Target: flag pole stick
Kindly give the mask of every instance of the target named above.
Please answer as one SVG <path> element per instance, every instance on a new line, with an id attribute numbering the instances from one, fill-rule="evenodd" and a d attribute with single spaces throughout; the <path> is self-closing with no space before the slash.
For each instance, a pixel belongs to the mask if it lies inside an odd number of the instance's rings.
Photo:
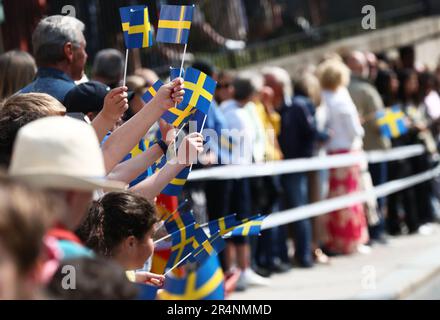
<path id="1" fill-rule="evenodd" d="M 182 259 L 174 266 L 165 273 L 164 276 L 166 276 L 175 269 L 181 264 L 188 258 L 192 255 L 192 252 L 190 253 Z"/>
<path id="2" fill-rule="evenodd" d="M 179 78 L 182 77 L 184 64 L 185 60 L 186 53 L 187 49 L 187 42 L 184 47 L 184 48 L 181 65 L 180 67 Z M 179 130 L 179 131 L 176 136 L 174 143 L 174 153 L 177 154 L 177 151 L 176 140 L 178 137 L 178 136 L 185 126 L 186 124 Z M 177 107 L 177 103 L 175 103 L 175 108 Z"/>
<path id="3" fill-rule="evenodd" d="M 203 121 L 201 129 L 199 133 L 202 133 L 204 129 L 206 123 L 207 117 L 207 116 L 205 113 L 204 121 Z M 189 171 L 190 172 L 192 172 L 193 165 L 192 163 Z"/>
<path id="4" fill-rule="evenodd" d="M 127 74 L 128 63 L 129 49 L 126 49 L 125 66 L 124 71 L 123 86 L 127 85 L 126 84 Z"/>

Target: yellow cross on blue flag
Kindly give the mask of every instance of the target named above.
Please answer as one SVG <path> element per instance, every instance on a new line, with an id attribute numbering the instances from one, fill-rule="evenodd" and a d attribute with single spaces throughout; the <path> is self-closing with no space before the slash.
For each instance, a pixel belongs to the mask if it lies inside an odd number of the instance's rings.
<path id="1" fill-rule="evenodd" d="M 193 251 L 193 246 L 195 231 L 195 223 L 185 226 L 184 227 L 176 231 L 171 234 L 172 241 L 171 252 L 170 256 L 167 262 L 166 269 L 171 269 L 176 265 L 184 258 Z"/>
<path id="2" fill-rule="evenodd" d="M 163 194 L 171 196 L 177 196 L 181 193 L 184 186 L 185 185 L 190 172 L 190 169 L 191 168 L 187 167 L 181 171 L 161 192 L 161 194 Z"/>
<path id="3" fill-rule="evenodd" d="M 377 122 L 380 128 L 382 136 L 389 138 L 397 138 L 406 133 L 407 133 L 408 129 L 405 122 L 406 117 L 402 110 L 398 106 L 394 106 L 390 108 L 385 108 L 385 110 L 377 112 L 376 116 Z"/>
<path id="4" fill-rule="evenodd" d="M 211 257 L 195 271 L 191 271 L 183 278 L 179 279 L 167 276 L 165 280 L 163 289 L 157 294 L 161 300 L 224 300 L 225 295 L 224 282 L 224 275 L 217 257 Z"/>
<path id="5" fill-rule="evenodd" d="M 204 73 L 196 69 L 192 68 L 188 68 L 185 73 L 185 81 L 184 85 L 185 89 L 185 94 L 183 99 L 182 104 L 192 106 L 203 112 L 204 114 L 208 114 L 209 109 L 214 96 L 217 84 L 215 80 L 208 76 Z"/>
<path id="6" fill-rule="evenodd" d="M 168 221 L 165 222 L 165 227 L 168 233 L 172 234 L 186 227 L 195 223 L 196 223 L 191 211 L 186 211 L 182 213 L 177 213 L 169 217 Z"/>
<path id="7" fill-rule="evenodd" d="M 150 102 L 155 96 L 158 90 L 164 85 L 162 81 L 160 80 L 158 80 L 154 85 L 147 89 L 146 93 L 143 95 L 142 100 L 146 103 Z"/>
<path id="8" fill-rule="evenodd" d="M 250 236 L 259 235 L 261 230 L 261 228 L 263 221 L 266 217 L 267 216 L 263 216 L 257 215 L 257 216 L 247 219 L 242 220 L 242 224 L 237 227 L 232 231 L 231 236 Z"/>
<path id="9" fill-rule="evenodd" d="M 158 24 L 158 28 L 156 40 L 158 42 L 166 43 L 183 44 L 187 44 L 192 21 L 194 12 L 194 5 L 190 6 L 166 5 L 162 5 L 160 14 L 160 18 Z"/>
<path id="10" fill-rule="evenodd" d="M 231 215 L 215 220 L 209 222 L 208 225 L 210 232 L 210 234 L 214 234 L 218 232 L 222 235 L 224 235 L 230 232 L 237 226 L 241 224 L 242 224 L 242 222 L 236 219 L 236 215 L 234 214 L 235 215 Z"/>
<path id="11" fill-rule="evenodd" d="M 120 12 L 125 43 L 128 49 L 139 48 L 145 48 L 149 47 L 153 45 L 153 40 L 151 24 L 150 25 L 148 7 L 138 6 L 133 6 L 131 7 L 126 7 L 120 8 Z"/>
<path id="12" fill-rule="evenodd" d="M 169 109 L 161 118 L 175 127 L 180 127 L 184 124 L 189 121 L 191 117 L 195 114 L 196 110 L 198 110 L 207 115 L 213 98 L 216 87 L 216 82 L 204 73 L 194 68 L 190 68 L 185 71 L 184 83 L 185 93 L 182 103 L 177 106 L 177 107 Z"/>
<path id="13" fill-rule="evenodd" d="M 198 243 L 199 244 L 194 250 L 189 258 L 188 257 L 189 262 L 197 262 L 202 265 L 210 256 L 215 256 L 225 249 L 226 244 L 219 231 L 207 239 L 203 240 L 204 236 L 203 235 L 204 231 L 200 227 L 198 230 L 196 229 L 195 239 L 194 243 Z M 202 235 L 201 239 L 198 235 Z"/>

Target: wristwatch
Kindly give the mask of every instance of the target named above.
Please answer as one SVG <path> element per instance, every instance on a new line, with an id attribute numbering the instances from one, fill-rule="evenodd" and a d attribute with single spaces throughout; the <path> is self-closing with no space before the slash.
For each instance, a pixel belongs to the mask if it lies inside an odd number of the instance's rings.
<path id="1" fill-rule="evenodd" d="M 157 141 L 158 146 L 160 147 L 163 152 L 163 154 L 166 154 L 168 150 L 168 145 L 162 140 L 158 140 L 160 141 Z"/>

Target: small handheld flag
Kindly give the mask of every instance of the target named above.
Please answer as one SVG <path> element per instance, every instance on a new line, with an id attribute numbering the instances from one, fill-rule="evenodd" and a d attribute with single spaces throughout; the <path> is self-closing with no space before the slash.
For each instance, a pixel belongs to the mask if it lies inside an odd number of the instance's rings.
<path id="1" fill-rule="evenodd" d="M 266 217 L 267 216 L 259 216 L 260 215 L 247 219 L 242 220 L 242 224 L 237 227 L 232 231 L 231 236 L 250 236 L 259 235 L 261 230 L 261 228 L 263 221 Z"/>
<path id="2" fill-rule="evenodd" d="M 192 106 L 203 112 L 204 114 L 208 114 L 209 108 L 213 99 L 214 93 L 216 89 L 217 84 L 215 80 L 208 76 L 204 73 L 196 69 L 192 68 L 188 68 L 185 73 L 185 84 L 184 82 L 185 89 L 185 93 L 182 104 Z"/>
<path id="3" fill-rule="evenodd" d="M 221 232 L 217 232 L 208 239 L 200 243 L 198 239 L 197 241 L 200 245 L 194 249 L 191 255 L 188 259 L 191 262 L 197 262 L 203 264 L 209 257 L 218 255 L 222 251 L 226 248 L 226 244 L 220 233 Z M 204 231 L 201 228 L 200 231 Z M 197 233 L 196 238 L 197 240 Z"/>
<path id="4" fill-rule="evenodd" d="M 144 95 L 143 94 L 142 100 L 146 103 L 150 102 L 155 96 L 158 90 L 164 85 L 162 81 L 160 80 L 158 80 L 155 84 L 148 89 Z"/>
<path id="5" fill-rule="evenodd" d="M 204 73 L 194 68 L 188 68 L 185 73 L 184 81 L 185 93 L 182 103 L 177 106 L 177 107 L 169 109 L 161 118 L 175 127 L 180 127 L 190 120 L 191 117 L 196 113 L 196 109 L 207 115 L 211 104 L 216 87 L 216 82 Z"/>
<path id="6" fill-rule="evenodd" d="M 163 5 L 161 8 L 160 17 L 158 25 L 157 38 L 157 42 L 167 43 L 182 44 L 187 44 L 192 20 L 193 20 L 194 6 Z"/>
<path id="7" fill-rule="evenodd" d="M 170 79 L 171 81 L 179 77 L 184 77 L 185 73 L 185 71 L 186 70 L 182 69 L 182 74 L 180 68 L 176 68 L 170 67 Z"/>
<path id="8" fill-rule="evenodd" d="M 175 232 L 185 228 L 190 225 L 196 223 L 191 211 L 181 213 L 177 213 L 171 216 L 165 223 L 165 227 L 168 233 L 171 234 L 175 233 Z"/>
<path id="9" fill-rule="evenodd" d="M 121 20 L 122 28 L 124 34 L 124 38 L 127 49 L 128 48 L 129 40 L 129 35 L 130 23 L 131 13 L 135 12 L 136 11 L 142 10 L 146 7 L 144 6 L 136 5 L 138 6 L 133 6 L 123 7 L 119 8 Z"/>
<path id="10" fill-rule="evenodd" d="M 179 263 L 182 259 L 193 251 L 193 246 L 195 230 L 195 223 L 190 224 L 185 227 L 178 230 L 171 234 L 172 240 L 171 254 L 168 260 L 167 264 L 166 269 L 171 269 Z"/>
<path id="11" fill-rule="evenodd" d="M 188 176 L 190 172 L 190 169 L 191 168 L 187 167 L 181 171 L 161 192 L 163 194 L 171 196 L 178 196 L 181 192 L 187 180 Z"/>
<path id="12" fill-rule="evenodd" d="M 380 127 L 381 133 L 383 137 L 390 138 L 397 138 L 407 133 L 408 129 L 405 123 L 405 115 L 402 111 L 398 106 L 394 106 L 390 108 L 387 108 L 383 111 L 377 112 L 376 117 L 377 123 Z"/>
<path id="13" fill-rule="evenodd" d="M 183 279 L 178 279 L 166 276 L 163 290 L 158 294 L 160 299 L 165 300 L 224 300 L 224 275 L 217 258 L 215 257 L 211 257 L 201 266 L 195 271 L 189 272 Z"/>
<path id="14" fill-rule="evenodd" d="M 149 21 L 149 16 L 148 7 L 136 6 L 128 7 L 120 8 L 121 19 L 122 21 L 122 26 L 124 33 L 124 38 L 127 49 L 140 48 L 146 48 L 152 46 L 153 42 L 153 38 L 152 34 L 151 25 Z"/>
<path id="15" fill-rule="evenodd" d="M 157 293 L 159 288 L 154 286 L 145 284 L 137 283 L 136 285 L 138 286 L 139 290 L 138 297 L 137 295 L 137 300 L 155 300 Z"/>
<path id="16" fill-rule="evenodd" d="M 208 227 L 210 231 L 210 234 L 214 234 L 218 232 L 222 235 L 224 235 L 230 232 L 237 226 L 241 224 L 241 221 L 240 221 L 236 219 L 236 215 L 228 215 L 230 216 L 223 217 L 219 219 L 212 221 L 208 222 Z"/>

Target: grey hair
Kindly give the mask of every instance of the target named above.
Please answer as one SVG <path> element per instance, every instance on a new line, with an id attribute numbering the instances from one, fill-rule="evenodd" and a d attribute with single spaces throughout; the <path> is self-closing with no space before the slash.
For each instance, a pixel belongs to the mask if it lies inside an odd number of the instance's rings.
<path id="1" fill-rule="evenodd" d="M 283 93 L 285 97 L 291 97 L 293 94 L 293 89 L 292 82 L 291 78 L 289 74 L 285 69 L 275 66 L 267 66 L 262 69 L 262 73 L 264 76 L 269 75 L 275 78 L 277 82 L 281 84 L 283 89 Z"/>
<path id="2" fill-rule="evenodd" d="M 105 49 L 98 52 L 95 58 L 93 66 L 92 71 L 93 76 L 97 76 L 103 78 L 110 83 L 115 83 L 120 81 L 123 74 L 125 62 L 124 57 L 121 52 L 115 49 Z"/>
<path id="3" fill-rule="evenodd" d="M 51 64 L 64 60 L 64 45 L 70 41 L 75 47 L 79 47 L 80 43 L 83 38 L 83 33 L 85 29 L 85 24 L 73 17 L 60 15 L 55 15 L 44 18 L 40 21 L 33 33 L 32 39 L 35 57 L 38 65 Z"/>

